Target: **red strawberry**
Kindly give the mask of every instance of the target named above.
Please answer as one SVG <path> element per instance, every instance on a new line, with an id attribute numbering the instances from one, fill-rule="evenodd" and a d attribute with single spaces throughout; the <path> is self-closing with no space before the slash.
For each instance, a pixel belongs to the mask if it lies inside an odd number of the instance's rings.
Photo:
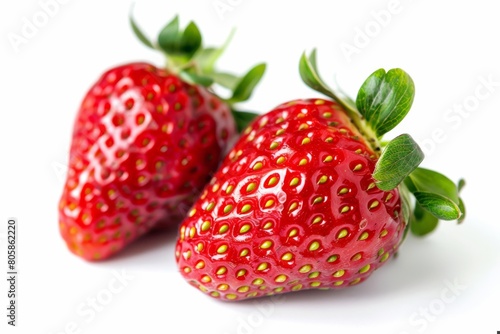
<path id="1" fill-rule="evenodd" d="M 171 55 L 170 67 L 164 70 L 146 63 L 131 63 L 108 70 L 90 89 L 82 103 L 75 122 L 70 154 L 68 176 L 59 205 L 60 231 L 70 250 L 76 254 L 88 260 L 104 259 L 118 251 L 138 237 L 163 223 L 172 225 L 179 223 L 218 166 L 230 141 L 237 133 L 235 120 L 231 112 L 231 105 L 201 85 L 213 83 L 210 77 L 216 75 L 211 68 L 204 72 L 196 72 L 196 68 L 203 65 L 196 57 L 222 51 L 214 49 L 200 49 L 201 37 L 195 25 L 191 23 L 184 32 L 179 31 L 177 18 L 160 33 L 159 48 Z M 239 89 L 249 89 L 245 97 L 238 96 L 230 102 L 237 102 L 245 99 L 263 74 L 264 66 L 260 64 L 239 81 Z M 141 40 L 148 46 L 152 46 L 133 22 L 133 27 Z M 176 46 L 169 45 L 171 38 L 183 40 Z M 172 35 L 165 37 L 165 31 Z"/>
<path id="2" fill-rule="evenodd" d="M 392 127 L 411 104 L 413 89 L 412 81 L 402 70 L 392 70 L 384 78 L 386 86 L 377 87 L 377 75 L 369 78 L 358 95 L 359 109 L 368 120 L 367 124 L 356 109 L 324 86 L 316 72 L 314 55 L 309 59 L 302 57 L 301 73 L 308 84 L 334 97 L 336 101 L 319 99 L 299 100 L 286 103 L 258 118 L 246 130 L 191 210 L 187 219 L 182 223 L 175 256 L 181 273 L 191 284 L 213 297 L 228 300 L 237 300 L 313 288 L 341 288 L 357 284 L 365 280 L 395 253 L 402 240 L 409 220 L 406 202 L 401 200 L 409 188 L 418 198 L 425 188 L 424 175 L 433 175 L 444 187 L 448 185 L 441 174 L 421 169 L 414 170 L 423 157 L 416 143 L 404 136 L 387 145 L 381 157 L 378 144 L 381 133 Z M 462 213 L 459 207 L 456 186 L 452 184 L 453 188 L 449 193 L 453 200 L 448 213 L 455 209 L 454 215 L 447 215 L 423 200 L 419 202 L 419 210 L 426 209 L 444 219 L 458 219 Z M 381 122 L 391 121 L 389 126 L 377 121 L 361 103 L 369 100 L 372 106 L 386 113 Z M 397 108 L 390 112 L 372 98 L 378 95 L 383 101 L 383 95 L 391 95 L 385 102 L 400 102 Z M 435 223 L 432 218 L 414 217 L 413 225 L 426 227 Z M 399 154 L 405 154 L 406 164 L 413 166 L 388 169 L 384 164 L 398 164 Z M 407 175 L 407 186 L 396 187 Z M 398 85 L 405 85 L 404 89 L 399 91 Z M 398 74 L 396 82 L 391 76 Z M 394 144 L 398 148 L 394 157 Z M 436 195 L 437 191 L 427 193 Z"/>

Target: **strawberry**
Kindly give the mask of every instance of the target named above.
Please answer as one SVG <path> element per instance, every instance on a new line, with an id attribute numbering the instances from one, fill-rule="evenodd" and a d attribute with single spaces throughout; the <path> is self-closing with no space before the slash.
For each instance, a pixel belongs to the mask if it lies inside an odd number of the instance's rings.
<path id="1" fill-rule="evenodd" d="M 168 65 L 165 70 L 147 63 L 131 63 L 113 68 L 104 73 L 90 89 L 83 100 L 75 122 L 70 152 L 68 175 L 59 204 L 59 225 L 62 236 L 71 251 L 87 260 L 105 259 L 155 227 L 178 224 L 219 165 L 231 141 L 237 133 L 235 115 L 243 115 L 248 120 L 250 113 L 232 113 L 232 104 L 247 99 L 264 72 L 265 65 L 258 65 L 242 78 L 227 74 L 221 75 L 232 82 L 233 96 L 226 100 L 219 97 L 208 87 L 222 74 L 214 72 L 213 63 L 224 49 L 201 49 L 201 36 L 195 24 L 191 22 L 184 31 L 179 30 L 177 16 L 160 34 L 157 47 L 148 40 L 131 19 L 132 27 L 141 41 L 150 47 L 159 49 L 167 54 Z"/>
<path id="2" fill-rule="evenodd" d="M 309 99 L 288 102 L 259 117 L 246 129 L 180 227 L 176 250 L 176 258 L 180 272 L 188 282 L 210 296 L 226 300 L 237 300 L 314 288 L 335 289 L 352 286 L 364 281 L 395 254 L 411 224 L 415 234 L 423 235 L 431 231 L 439 219 L 463 219 L 464 205 L 458 197 L 458 188 L 442 174 L 417 167 L 423 158 L 423 153 L 409 135 L 402 135 L 382 147 L 380 137 L 392 128 L 406 115 L 413 100 L 413 81 L 404 71 L 397 69 L 386 72 L 381 69 L 369 77 L 361 89 L 355 105 L 348 99 L 342 98 L 322 82 L 317 72 L 314 52 L 308 59 L 304 54 L 301 60 L 301 75 L 307 84 L 334 99 Z M 409 193 L 414 194 L 417 201 L 414 211 L 410 212 Z"/>

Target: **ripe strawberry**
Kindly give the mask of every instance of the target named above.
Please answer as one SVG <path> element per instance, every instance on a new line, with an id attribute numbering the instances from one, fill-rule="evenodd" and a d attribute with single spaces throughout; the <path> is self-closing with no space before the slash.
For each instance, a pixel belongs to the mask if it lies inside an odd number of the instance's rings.
<path id="1" fill-rule="evenodd" d="M 177 17 L 160 34 L 158 45 L 169 57 L 169 67 L 162 69 L 146 63 L 131 63 L 108 70 L 90 89 L 82 103 L 76 119 L 70 153 L 68 177 L 60 200 L 59 210 L 61 234 L 72 252 L 88 260 L 104 259 L 118 251 L 138 237 L 161 224 L 171 225 L 179 223 L 218 166 L 230 142 L 237 132 L 230 104 L 247 99 L 263 73 L 264 65 L 257 66 L 241 79 L 228 75 L 235 83 L 235 96 L 228 102 L 220 98 L 203 85 L 210 85 L 218 74 L 213 71 L 213 62 L 223 49 L 201 49 L 201 36 L 193 22 L 183 32 L 179 30 Z M 139 38 L 148 46 L 152 46 L 132 20 L 132 25 Z M 202 58 L 208 56 L 210 63 L 203 62 Z M 182 40 L 174 46 L 171 40 Z M 247 93 L 237 95 L 238 89 Z M 201 67 L 209 70 L 200 71 Z"/>
<path id="2" fill-rule="evenodd" d="M 428 191 L 424 181 L 426 176 L 432 175 L 437 184 L 446 188 L 449 180 L 440 174 L 416 168 L 423 158 L 421 151 L 408 135 L 403 135 L 387 145 L 381 157 L 379 142 L 381 135 L 397 124 L 395 120 L 405 115 L 413 98 L 413 86 L 410 78 L 402 70 L 392 70 L 383 76 L 378 71 L 369 78 L 358 95 L 358 110 L 325 86 L 317 74 L 314 52 L 310 59 L 302 58 L 301 73 L 306 83 L 333 97 L 334 101 L 319 99 L 298 100 L 286 103 L 258 118 L 246 129 L 182 224 L 176 248 L 176 257 L 181 273 L 191 284 L 213 297 L 228 300 L 237 300 L 313 288 L 344 288 L 364 281 L 396 252 L 402 240 L 409 222 L 407 195 L 409 188 L 418 200 L 419 215 L 416 210 L 413 222 L 421 231 L 433 224 L 435 218 L 426 216 L 429 211 L 443 219 L 458 219 L 464 210 L 459 208 L 456 185 L 447 194 L 455 200 L 444 212 L 425 201 L 425 194 L 439 195 L 440 190 Z M 391 111 L 374 99 L 389 96 L 385 102 L 398 102 L 398 107 Z M 372 117 L 372 111 L 385 113 L 385 118 Z M 363 108 L 366 101 L 376 109 Z M 397 186 L 404 177 L 407 185 Z M 426 210 L 425 219 L 421 215 L 423 206 Z M 406 164 L 399 163 L 403 153 Z M 368 123 L 360 116 L 361 111 Z"/>

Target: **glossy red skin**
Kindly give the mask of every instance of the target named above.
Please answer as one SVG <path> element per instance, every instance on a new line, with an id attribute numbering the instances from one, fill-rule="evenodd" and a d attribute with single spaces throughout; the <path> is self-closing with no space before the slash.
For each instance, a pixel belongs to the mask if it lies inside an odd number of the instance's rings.
<path id="1" fill-rule="evenodd" d="M 379 190 L 371 177 L 377 158 L 337 103 L 321 100 L 298 100 L 280 106 L 266 115 L 260 117 L 246 130 L 190 212 L 188 218 L 182 223 L 176 250 L 176 257 L 180 271 L 187 281 L 212 297 L 228 300 L 237 300 L 312 288 L 343 288 L 363 281 L 395 252 L 402 238 L 405 225 L 402 219 L 399 193 L 397 189 L 387 192 Z M 254 191 L 247 191 L 247 186 L 253 182 L 257 185 Z M 251 228 L 245 234 L 241 227 L 246 225 Z M 338 238 L 344 228 L 347 233 L 344 237 Z M 246 213 L 243 208 L 247 203 L 251 207 Z M 258 161 L 264 165 L 255 171 Z M 292 187 L 295 176 L 300 181 Z M 290 234 L 293 229 L 297 230 L 296 235 Z M 346 206 L 350 211 L 341 212 Z M 322 218 L 313 223 L 316 217 Z"/>
<path id="2" fill-rule="evenodd" d="M 108 70 L 88 92 L 82 103 L 75 122 L 70 154 L 68 175 L 59 206 L 60 231 L 70 250 L 76 254 L 88 260 L 104 259 L 118 251 L 138 237 L 161 224 L 172 225 L 178 224 L 217 168 L 227 148 L 228 142 L 237 132 L 229 107 L 205 89 L 187 84 L 175 76 L 146 63 L 132 63 Z"/>

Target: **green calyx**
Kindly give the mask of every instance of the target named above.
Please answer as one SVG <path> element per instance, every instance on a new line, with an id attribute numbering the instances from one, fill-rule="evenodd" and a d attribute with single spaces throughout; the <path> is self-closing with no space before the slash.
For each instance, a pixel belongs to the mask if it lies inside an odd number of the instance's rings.
<path id="1" fill-rule="evenodd" d="M 215 64 L 227 47 L 234 34 L 234 29 L 230 34 L 225 43 L 220 48 L 208 47 L 203 47 L 203 40 L 200 30 L 194 22 L 190 22 L 184 29 L 180 28 L 178 15 L 160 31 L 155 43 L 143 33 L 130 14 L 130 23 L 133 31 L 137 38 L 147 47 L 162 52 L 167 59 L 166 70 L 177 75 L 186 82 L 195 85 L 200 85 L 213 90 L 216 85 L 230 91 L 230 96 L 226 98 L 218 96 L 231 107 L 239 130 L 244 128 L 258 115 L 250 112 L 243 112 L 235 110 L 235 104 L 246 101 L 250 98 L 254 90 L 264 75 L 266 68 L 265 64 L 259 64 L 250 69 L 245 75 L 239 76 L 229 73 L 217 71 Z"/>
<path id="2" fill-rule="evenodd" d="M 444 175 L 434 171 L 418 167 L 424 158 L 423 152 L 410 135 L 402 134 L 387 142 L 383 140 L 383 136 L 397 126 L 404 118 L 410 110 L 414 98 L 415 90 L 413 80 L 406 72 L 398 68 L 387 71 L 380 69 L 371 74 L 362 85 L 355 101 L 346 96 L 335 91 L 326 85 L 319 75 L 316 60 L 316 52 L 314 49 L 308 57 L 304 52 L 300 60 L 299 71 L 304 82 L 311 88 L 325 95 L 330 97 L 342 106 L 355 125 L 371 146 L 377 157 L 377 161 L 373 176 L 379 189 L 386 191 L 399 187 L 403 206 L 402 211 L 407 227 L 414 234 L 420 236 L 426 235 L 435 229 L 439 220 L 456 220 L 459 224 L 465 219 L 465 206 L 459 194 L 465 183 L 462 179 L 457 185 Z"/>

